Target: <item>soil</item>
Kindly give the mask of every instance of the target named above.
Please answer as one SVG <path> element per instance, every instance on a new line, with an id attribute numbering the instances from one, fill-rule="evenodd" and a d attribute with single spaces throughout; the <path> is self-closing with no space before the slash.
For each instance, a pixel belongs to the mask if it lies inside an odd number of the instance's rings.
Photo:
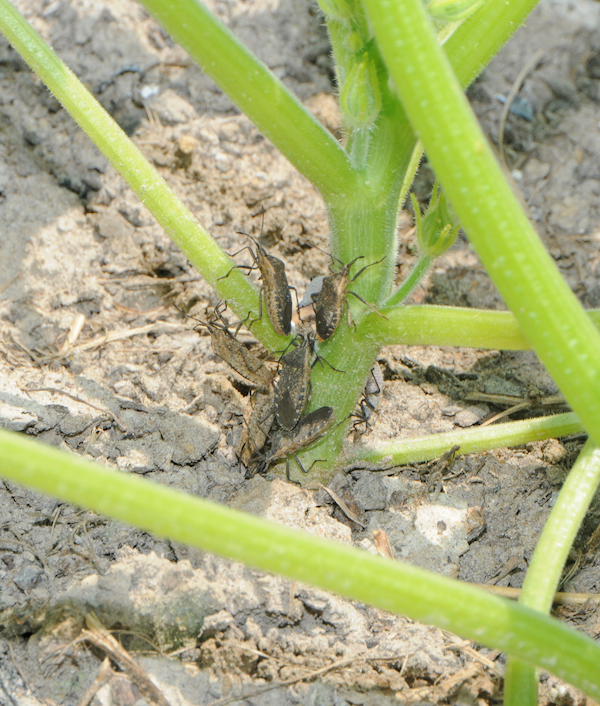
<path id="1" fill-rule="evenodd" d="M 129 189 L 4 40 L 0 41 L 0 425 L 124 471 L 373 552 L 378 531 L 385 530 L 395 558 L 468 581 L 519 588 L 544 521 L 583 442 L 582 437 L 528 444 L 523 447 L 452 459 L 440 470 L 433 464 L 376 473 L 363 469 L 336 476 L 328 486 L 355 508 L 350 520 L 327 492 L 291 486 L 276 472 L 246 480 L 234 452 L 250 390 L 210 349 L 210 340 L 179 315 L 176 305 L 203 319 L 218 300 Z M 85 614 L 92 610 L 118 638 L 173 706 L 244 702 L 255 704 L 489 704 L 501 700 L 503 656 L 444 632 L 162 540 L 4 481 L 0 486 L 0 704 L 140 705 L 153 702 L 143 684 L 117 659 L 102 667 L 106 651 L 81 640 Z M 245 245 L 237 231 L 259 234 L 261 209 L 266 208 L 263 243 L 285 262 L 290 282 L 302 293 L 311 277 L 327 272 L 327 256 L 306 247 L 306 238 L 326 248 L 327 219 L 321 198 L 138 4 L 127 0 L 18 0 L 15 4 L 118 121 L 204 226 L 232 253 Z M 573 291 L 587 307 L 600 307 L 598 242 L 600 238 L 600 6 L 590 0 L 544 0 L 468 93 L 491 140 L 497 144 L 504 97 L 538 49 L 543 51 L 524 81 L 503 133 L 508 167 L 541 236 Z M 394 346 L 379 353 L 385 384 L 368 443 L 470 427 L 505 409 L 505 405 L 470 400 L 475 392 L 537 400 L 557 390 L 533 353 Z M 340 130 L 327 36 L 316 6 L 297 0 L 276 2 L 208 2 L 211 8 L 336 135 Z M 504 309 L 503 302 L 465 238 L 460 237 L 414 293 L 410 301 Z M 600 568 L 592 538 L 600 512 L 594 503 L 566 570 L 565 590 L 598 593 Z M 600 633 L 600 618 L 595 601 L 557 609 L 555 614 L 596 638 Z M 405 278 L 417 256 L 410 215 L 399 216 L 398 279 Z M 550 675 L 542 674 L 541 704 L 584 704 L 585 698 Z M 414 186 L 420 199 L 428 197 L 433 179 L 425 163 Z"/>

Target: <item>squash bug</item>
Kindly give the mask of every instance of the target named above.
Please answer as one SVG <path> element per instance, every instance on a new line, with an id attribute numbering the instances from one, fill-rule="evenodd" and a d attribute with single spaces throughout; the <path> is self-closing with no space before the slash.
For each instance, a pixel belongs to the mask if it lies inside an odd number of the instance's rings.
<path id="1" fill-rule="evenodd" d="M 240 250 L 237 254 L 243 250 L 249 250 L 255 266 L 238 265 L 235 267 L 250 270 L 258 268 L 262 282 L 259 304 L 259 319 L 262 318 L 263 299 L 269 320 L 274 330 L 280 335 L 289 335 L 291 331 L 292 313 L 293 305 L 284 264 L 282 260 L 268 253 L 258 240 L 247 234 L 239 232 L 252 240 L 256 246 L 256 252 L 249 246 Z M 229 273 L 222 278 L 227 277 Z"/>
<path id="2" fill-rule="evenodd" d="M 252 393 L 250 403 L 244 416 L 245 425 L 236 449 L 236 454 L 244 466 L 248 467 L 259 453 L 265 444 L 274 421 L 275 413 L 274 390 L 272 386 L 265 390 L 257 390 Z"/>
<path id="3" fill-rule="evenodd" d="M 329 339 L 335 332 L 341 320 L 348 293 L 352 295 L 372 310 L 382 316 L 375 308 L 356 293 L 348 290 L 348 284 L 355 281 L 367 268 L 380 263 L 382 259 L 365 266 L 350 280 L 349 273 L 353 264 L 365 256 L 359 256 L 323 279 L 321 289 L 318 295 L 313 294 L 317 336 L 322 341 Z"/>
<path id="4" fill-rule="evenodd" d="M 266 455 L 263 461 L 257 469 L 258 473 L 264 473 L 272 462 L 279 459 L 286 458 L 286 474 L 289 481 L 289 456 L 293 456 L 302 472 L 306 475 L 311 469 L 305 470 L 296 454 L 300 450 L 314 443 L 335 422 L 335 415 L 332 408 L 326 406 L 317 409 L 303 417 L 291 433 L 277 432 L 273 436 L 271 449 Z"/>
<path id="5" fill-rule="evenodd" d="M 310 384 L 312 345 L 313 339 L 310 334 L 305 335 L 299 334 L 303 337 L 301 344 L 280 358 L 280 370 L 278 378 L 275 384 L 275 412 L 278 424 L 286 431 L 291 431 L 299 421 L 310 398 L 311 391 Z"/>
<path id="6" fill-rule="evenodd" d="M 199 321 L 201 325 L 208 329 L 211 335 L 211 344 L 213 353 L 221 358 L 240 375 L 255 385 L 260 388 L 268 388 L 272 383 L 274 375 L 259 358 L 254 355 L 246 346 L 235 338 L 235 334 L 230 331 L 228 322 L 224 319 L 219 305 L 215 309 L 212 318 L 207 322 Z M 243 323 L 240 322 L 236 332 Z"/>

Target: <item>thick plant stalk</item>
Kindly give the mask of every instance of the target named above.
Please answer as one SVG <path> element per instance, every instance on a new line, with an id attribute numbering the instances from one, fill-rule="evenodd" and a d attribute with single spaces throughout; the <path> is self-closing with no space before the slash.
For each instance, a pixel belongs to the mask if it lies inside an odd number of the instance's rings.
<path id="1" fill-rule="evenodd" d="M 582 689 L 595 699 L 600 699 L 600 647 L 591 639 L 537 612 L 481 590 L 400 562 L 396 562 L 302 532 L 281 526 L 153 483 L 142 478 L 106 469 L 78 457 L 38 443 L 23 435 L 0 430 L 0 467 L 2 476 L 61 499 L 129 523 L 161 536 L 202 548 L 261 569 L 281 574 L 381 608 L 450 630 L 488 646 L 500 649 L 550 671 Z"/>
<path id="2" fill-rule="evenodd" d="M 522 330 L 594 440 L 600 444 L 600 335 L 564 281 L 531 225 L 506 180 L 462 92 L 461 87 L 436 39 L 422 3 L 418 0 L 364 0 L 380 49 L 409 117 L 446 192 L 460 221 L 504 299 L 513 312 Z"/>
<path id="3" fill-rule="evenodd" d="M 600 483 L 600 450 L 589 440 L 584 447 L 569 474 L 545 525 L 530 562 L 518 601 L 523 605 L 548 614 L 559 584 L 562 572 L 575 538 Z M 509 657 L 506 668 L 504 695 L 505 706 L 538 706 L 538 674 L 534 667 Z"/>

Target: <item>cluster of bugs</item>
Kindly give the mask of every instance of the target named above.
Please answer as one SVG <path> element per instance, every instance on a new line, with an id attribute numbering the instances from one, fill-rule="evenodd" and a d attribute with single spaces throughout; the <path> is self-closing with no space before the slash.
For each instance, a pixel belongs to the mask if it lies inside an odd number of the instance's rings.
<path id="1" fill-rule="evenodd" d="M 330 338 L 338 328 L 343 316 L 347 295 L 351 294 L 372 307 L 348 287 L 369 265 L 362 268 L 352 279 L 349 274 L 356 259 L 331 274 L 313 279 L 303 300 L 297 308 L 311 303 L 315 312 L 315 330 L 303 324 L 279 359 L 276 373 L 236 338 L 243 321 L 232 326 L 223 315 L 228 305 L 223 302 L 216 307 L 210 320 L 203 324 L 210 332 L 213 352 L 254 386 L 244 418 L 244 427 L 235 453 L 247 469 L 247 478 L 266 471 L 272 462 L 285 459 L 288 480 L 290 456 L 294 458 L 302 472 L 307 473 L 297 455 L 298 451 L 314 443 L 336 421 L 333 409 L 327 406 L 305 413 L 311 396 L 311 369 L 317 362 L 330 364 L 316 352 L 316 343 Z M 239 269 L 258 270 L 261 281 L 258 319 L 262 317 L 264 309 L 274 330 L 281 335 L 289 335 L 292 330 L 293 305 L 284 263 L 266 251 L 259 241 L 249 236 L 256 247 L 245 247 L 251 254 L 253 265 L 236 265 Z M 377 394 L 373 388 L 373 380 L 380 392 L 380 380 L 373 371 L 356 417 L 368 427 L 370 418 L 375 408 Z"/>

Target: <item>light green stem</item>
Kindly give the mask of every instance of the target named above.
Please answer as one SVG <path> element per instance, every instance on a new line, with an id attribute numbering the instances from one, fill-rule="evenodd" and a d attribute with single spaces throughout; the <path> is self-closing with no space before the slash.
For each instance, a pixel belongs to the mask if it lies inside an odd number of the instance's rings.
<path id="1" fill-rule="evenodd" d="M 473 15 L 461 23 L 458 27 L 444 43 L 444 49 L 461 85 L 465 88 L 473 81 L 519 27 L 540 0 L 486 0 Z"/>
<path id="2" fill-rule="evenodd" d="M 426 255 L 420 255 L 419 259 L 411 271 L 407 279 L 402 284 L 385 303 L 385 307 L 397 306 L 403 302 L 412 292 L 429 269 L 432 263 L 432 259 Z"/>
<path id="3" fill-rule="evenodd" d="M 406 439 L 388 444 L 380 444 L 375 448 L 352 449 L 352 456 L 372 463 L 380 463 L 397 465 L 429 461 L 437 458 L 457 445 L 460 447 L 460 454 L 476 453 L 497 448 L 516 446 L 533 441 L 559 437 L 582 432 L 584 427 L 574 413 L 564 413 L 549 416 L 486 426 L 460 431 L 455 431 L 410 439 Z"/>
<path id="4" fill-rule="evenodd" d="M 356 328 L 359 340 L 365 339 L 378 342 L 380 346 L 401 344 L 410 345 L 441 345 L 503 350 L 527 350 L 532 347 L 519 327 L 516 319 L 511 312 L 438 306 L 415 306 L 384 307 L 379 310 L 387 319 L 372 313 L 367 315 Z M 588 310 L 587 314 L 596 327 L 600 329 L 600 310 Z"/>
<path id="5" fill-rule="evenodd" d="M 464 584 L 417 568 L 266 521 L 153 483 L 142 478 L 106 469 L 78 457 L 38 443 L 20 434 L 0 430 L 0 465 L 2 476 L 58 498 L 134 525 L 150 532 L 243 562 L 248 565 L 320 587 L 338 594 L 460 634 L 487 646 L 502 650 L 550 671 L 582 689 L 593 698 L 600 699 L 600 647 L 591 639 L 538 612 Z"/>
<path id="6" fill-rule="evenodd" d="M 600 335 L 563 279 L 530 223 L 506 180 L 463 94 L 461 87 L 437 41 L 421 0 L 364 0 L 381 51 L 408 115 L 447 194 L 454 209 L 486 268 L 528 339 L 595 441 L 600 444 Z"/>
<path id="7" fill-rule="evenodd" d="M 575 538 L 600 483 L 600 449 L 588 440 L 568 476 L 546 523 L 531 559 L 519 599 L 520 604 L 547 614 L 551 607 L 554 595 L 558 588 L 564 566 Z M 538 706 L 538 676 L 536 668 L 531 665 L 509 657 L 506 667 L 504 694 L 504 706 Z"/>
<path id="8" fill-rule="evenodd" d="M 229 273 L 234 263 L 229 256 L 221 250 L 207 231 L 203 228 L 115 122 L 76 77 L 7 0 L 0 0 L 0 30 L 20 54 L 134 190 L 169 235 L 208 282 L 242 319 L 251 311 L 259 312 L 258 293 L 239 270 L 233 270 L 226 279 L 218 279 Z M 263 320 L 253 325 L 253 331 L 263 344 L 272 349 L 279 349 L 285 346 L 285 339 L 276 335 L 264 316 Z"/>

